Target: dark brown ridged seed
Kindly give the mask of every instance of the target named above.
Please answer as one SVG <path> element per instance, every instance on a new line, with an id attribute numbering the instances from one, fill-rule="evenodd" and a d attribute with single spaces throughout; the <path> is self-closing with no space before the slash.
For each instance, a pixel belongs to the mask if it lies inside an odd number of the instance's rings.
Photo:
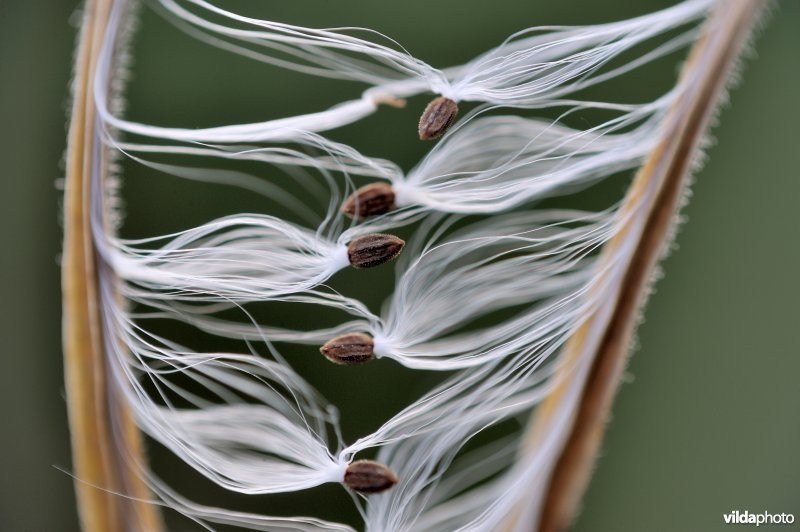
<path id="1" fill-rule="evenodd" d="M 366 334 L 358 333 L 353 333 L 338 336 L 332 339 L 327 342 L 320 348 L 320 352 L 327 358 L 335 363 L 345 365 L 356 365 L 363 364 L 375 358 L 374 351 L 374 344 L 372 338 Z"/>
<path id="2" fill-rule="evenodd" d="M 361 218 L 380 215 L 386 213 L 394 207 L 395 197 L 394 191 L 390 185 L 385 183 L 373 183 L 360 188 L 353 193 L 345 202 L 342 211 L 349 216 L 355 218 Z"/>
<path id="3" fill-rule="evenodd" d="M 376 233 L 362 236 L 355 239 L 348 245 L 348 256 L 351 266 L 358 268 L 369 268 L 381 265 L 391 261 L 399 255 L 405 244 L 403 240 L 393 235 L 380 234 Z"/>
<path id="4" fill-rule="evenodd" d="M 440 96 L 431 101 L 427 106 L 420 119 L 419 126 L 419 138 L 422 140 L 430 140 L 435 139 L 443 135 L 450 127 L 456 118 L 458 111 L 458 107 L 455 101 L 446 97 Z"/>
<path id="5" fill-rule="evenodd" d="M 355 491 L 364 494 L 370 494 L 382 492 L 394 486 L 399 480 L 395 473 L 387 467 L 379 463 L 368 460 L 359 460 L 350 464 L 346 470 L 344 477 L 344 482 L 346 486 Z"/>

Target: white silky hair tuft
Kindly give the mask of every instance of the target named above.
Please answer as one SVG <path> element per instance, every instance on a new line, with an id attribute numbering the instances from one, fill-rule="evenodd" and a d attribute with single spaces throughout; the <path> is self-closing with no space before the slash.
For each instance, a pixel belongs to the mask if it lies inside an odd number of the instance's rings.
<path id="1" fill-rule="evenodd" d="M 532 28 L 516 34 L 494 49 L 463 65 L 441 69 L 434 68 L 415 58 L 392 40 L 375 31 L 356 28 L 340 29 L 365 31 L 390 42 L 392 47 L 347 35 L 344 31 L 305 28 L 238 15 L 203 0 L 159 0 L 160 5 L 180 24 L 210 43 L 264 62 L 310 74 L 365 82 L 372 86 L 358 99 L 340 103 L 325 111 L 255 123 L 203 128 L 170 128 L 127 121 L 112 115 L 107 106 L 107 83 L 99 82 L 95 87 L 98 112 L 104 122 L 121 131 L 143 136 L 183 142 L 220 143 L 293 141 L 310 131 L 322 132 L 356 122 L 375 112 L 380 104 L 428 92 L 442 95 L 457 101 L 470 101 L 509 107 L 542 108 L 571 102 L 568 96 L 590 86 L 623 74 L 691 43 L 697 36 L 696 26 L 667 41 L 641 52 L 633 59 L 606 71 L 602 67 L 623 53 L 659 35 L 702 20 L 715 0 L 687 0 L 671 8 L 630 20 L 596 26 Z M 239 28 L 208 20 L 180 4 L 192 5 L 204 14 L 218 16 L 224 21 L 245 26 Z M 275 58 L 273 53 L 286 54 L 288 59 Z"/>

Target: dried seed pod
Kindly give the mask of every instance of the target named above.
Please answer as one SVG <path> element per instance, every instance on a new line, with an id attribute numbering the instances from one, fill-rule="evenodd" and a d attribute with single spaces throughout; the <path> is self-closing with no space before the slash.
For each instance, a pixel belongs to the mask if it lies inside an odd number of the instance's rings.
<path id="1" fill-rule="evenodd" d="M 343 206 L 342 211 L 349 216 L 355 218 L 362 218 L 384 214 L 394 207 L 395 198 L 395 194 L 391 186 L 386 183 L 373 183 L 362 187 L 355 191 L 346 201 Z"/>
<path id="2" fill-rule="evenodd" d="M 374 351 L 374 343 L 372 338 L 366 334 L 358 333 L 351 333 L 338 336 L 328 341 L 320 348 L 320 352 L 327 358 L 335 363 L 345 365 L 356 365 L 365 363 L 375 358 Z"/>
<path id="3" fill-rule="evenodd" d="M 443 96 L 439 96 L 431 101 L 427 106 L 420 119 L 419 126 L 419 134 L 420 140 L 430 140 L 435 139 L 441 136 L 447 131 L 454 121 L 458 112 L 458 107 L 455 101 Z"/>
<path id="4" fill-rule="evenodd" d="M 384 465 L 370 460 L 359 460 L 350 464 L 347 468 L 344 477 L 344 482 L 346 486 L 355 491 L 364 494 L 378 493 L 387 490 L 397 483 L 399 479 L 393 471 Z"/>
<path id="5" fill-rule="evenodd" d="M 405 244 L 403 240 L 393 235 L 380 234 L 376 233 L 361 236 L 351 241 L 347 248 L 348 258 L 351 265 L 356 268 L 368 268 L 378 266 L 391 261 L 399 255 Z"/>

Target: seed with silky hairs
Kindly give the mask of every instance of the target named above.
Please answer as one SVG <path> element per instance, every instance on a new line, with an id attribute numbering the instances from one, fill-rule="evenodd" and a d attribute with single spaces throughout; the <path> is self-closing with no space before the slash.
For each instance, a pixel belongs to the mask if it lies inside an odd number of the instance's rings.
<path id="1" fill-rule="evenodd" d="M 387 490 L 397 483 L 399 479 L 393 471 L 384 465 L 368 460 L 361 460 L 351 463 L 347 468 L 344 477 L 344 482 L 346 486 L 355 491 L 364 494 L 378 493 Z"/>
<path id="2" fill-rule="evenodd" d="M 376 233 L 361 236 L 351 241 L 347 248 L 348 258 L 351 265 L 356 268 L 369 268 L 381 265 L 391 261 L 399 255 L 405 244 L 403 240 L 393 235 L 381 234 Z"/>
<path id="3" fill-rule="evenodd" d="M 338 336 L 332 339 L 327 342 L 320 348 L 320 352 L 327 358 L 335 363 L 345 365 L 354 365 L 363 364 L 375 358 L 374 351 L 374 343 L 372 338 L 366 334 L 358 333 L 353 333 Z"/>
<path id="4" fill-rule="evenodd" d="M 395 194 L 391 186 L 385 183 L 373 183 L 360 188 L 353 193 L 345 202 L 342 211 L 349 216 L 355 218 L 362 218 L 384 214 L 394 207 L 395 198 Z"/>
<path id="5" fill-rule="evenodd" d="M 446 97 L 440 96 L 431 101 L 427 106 L 420 119 L 419 126 L 419 134 L 420 140 L 430 140 L 438 138 L 444 134 L 450 127 L 454 121 L 458 111 L 458 107 L 455 101 Z"/>

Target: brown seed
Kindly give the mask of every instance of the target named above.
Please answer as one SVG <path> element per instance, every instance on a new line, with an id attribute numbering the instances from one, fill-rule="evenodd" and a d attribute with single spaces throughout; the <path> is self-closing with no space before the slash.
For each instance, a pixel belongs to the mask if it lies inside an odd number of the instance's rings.
<path id="1" fill-rule="evenodd" d="M 320 352 L 327 358 L 335 363 L 345 365 L 354 365 L 363 364 L 375 358 L 374 351 L 374 344 L 372 338 L 366 334 L 358 333 L 353 333 L 338 336 L 332 339 L 327 342 L 320 348 Z"/>
<path id="2" fill-rule="evenodd" d="M 458 107 L 455 101 L 446 97 L 440 96 L 431 101 L 427 106 L 420 119 L 419 126 L 419 134 L 420 140 L 430 140 L 435 139 L 441 136 L 447 131 L 454 121 L 458 112 Z"/>
<path id="3" fill-rule="evenodd" d="M 347 468 L 344 477 L 344 483 L 351 489 L 360 493 L 367 494 L 378 493 L 387 490 L 397 483 L 399 480 L 395 473 L 386 466 L 370 460 L 359 460 L 350 464 Z"/>
<path id="4" fill-rule="evenodd" d="M 384 214 L 394 207 L 395 195 L 391 185 L 384 183 L 373 183 L 357 189 L 345 202 L 342 211 L 349 216 L 355 218 L 362 218 Z"/>
<path id="5" fill-rule="evenodd" d="M 380 234 L 376 233 L 362 236 L 351 241 L 347 248 L 349 261 L 352 266 L 356 268 L 369 268 L 381 265 L 391 261 L 399 255 L 405 244 L 403 240 L 393 235 Z"/>

